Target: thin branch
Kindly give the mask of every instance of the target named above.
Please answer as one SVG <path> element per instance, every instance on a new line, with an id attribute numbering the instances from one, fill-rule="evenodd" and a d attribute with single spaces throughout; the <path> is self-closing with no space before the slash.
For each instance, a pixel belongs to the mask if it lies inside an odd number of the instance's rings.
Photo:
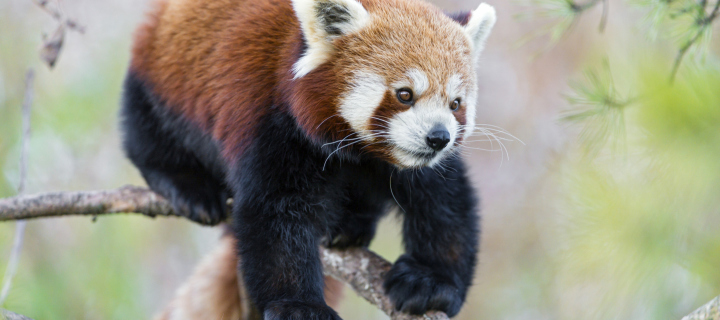
<path id="1" fill-rule="evenodd" d="M 700 37 L 705 30 L 706 26 L 705 25 L 700 27 L 696 34 L 694 35 L 692 39 L 687 42 L 681 47 L 676 56 L 671 73 L 670 79 L 670 83 L 673 83 L 682 61 L 687 52 L 691 47 Z"/>
<path id="2" fill-rule="evenodd" d="M 80 192 L 60 192 L 0 199 L 0 221 L 78 215 L 94 216 L 103 214 L 120 213 L 139 213 L 150 217 L 161 216 L 177 216 L 169 203 L 160 196 L 145 188 L 126 186 L 115 190 Z"/>
<path id="3" fill-rule="evenodd" d="M 591 0 L 587 2 L 582 4 L 572 1 L 569 1 L 569 5 L 571 10 L 575 13 L 574 21 L 578 20 L 582 13 L 594 7 L 599 3 L 602 3 L 602 14 L 599 26 L 599 31 L 600 33 L 604 32 L 606 25 L 608 17 L 609 4 L 609 0 Z"/>
<path id="4" fill-rule="evenodd" d="M 698 29 L 695 35 L 680 48 L 676 56 L 671 73 L 670 79 L 670 83 L 673 83 L 682 61 L 684 57 L 688 51 L 698 40 L 706 30 L 706 29 L 710 28 L 713 22 L 720 14 L 720 0 L 717 0 L 712 10 L 709 14 L 696 22 L 698 25 Z M 704 6 L 707 4 L 702 4 L 703 8 L 702 12 L 704 15 Z"/>
<path id="5" fill-rule="evenodd" d="M 25 93 L 22 105 L 22 129 L 21 142 L 20 165 L 20 179 L 18 187 L 18 195 L 25 193 L 27 173 L 28 151 L 29 140 L 31 132 L 31 115 L 34 93 L 33 86 L 35 74 L 33 69 L 29 69 L 26 74 L 25 83 Z"/>
<path id="6" fill-rule="evenodd" d="M 34 320 L 30 318 L 19 314 L 18 314 L 2 309 L 0 309 L 0 320 Z"/>
<path id="7" fill-rule="evenodd" d="M 711 21 L 715 19 L 718 15 L 720 12 L 720 0 L 716 1 L 716 2 L 712 12 L 711 13 L 708 17 L 707 19 Z"/>
<path id="8" fill-rule="evenodd" d="M 602 15 L 601 20 L 599 26 L 599 33 L 603 33 L 606 27 L 608 18 L 609 8 L 609 0 L 602 0 Z"/>
<path id="9" fill-rule="evenodd" d="M 74 215 L 88 215 L 92 216 L 109 213 L 140 213 L 150 217 L 161 216 L 178 216 L 172 209 L 171 205 L 162 197 L 145 188 L 126 186 L 116 190 L 81 192 L 61 192 L 0 199 L 0 221 Z M 338 250 L 322 248 L 320 252 L 325 273 L 334 277 L 348 284 L 361 296 L 390 316 L 394 320 L 449 320 L 443 312 L 431 312 L 421 316 L 413 316 L 395 311 L 390 300 L 383 294 L 382 283 L 383 276 L 391 268 L 391 263 L 365 249 Z"/>
<path id="10" fill-rule="evenodd" d="M 690 314 L 682 318 L 682 320 L 720 320 L 720 295 L 696 310 Z"/>
<path id="11" fill-rule="evenodd" d="M 356 248 L 354 249 L 340 250 L 321 248 L 321 257 L 324 268 L 324 273 L 350 285 L 356 293 L 384 312 L 394 320 L 409 320 L 413 319 L 434 320 L 444 320 L 449 319 L 445 313 L 433 311 L 429 312 L 423 316 L 414 316 L 399 312 L 395 310 L 392 303 L 384 294 L 381 280 L 393 265 L 374 253 L 365 249 Z"/>
<path id="12" fill-rule="evenodd" d="M 69 29 L 74 30 L 82 34 L 85 32 L 85 27 L 77 23 L 75 20 L 67 18 L 57 9 L 49 6 L 49 0 L 33 0 L 33 2 L 39 6 L 39 7 L 45 11 L 52 17 L 56 20 L 63 25 L 67 26 Z"/>
<path id="13" fill-rule="evenodd" d="M 43 61 L 45 61 L 50 68 L 53 68 L 58 59 L 64 43 L 65 35 L 65 30 L 68 29 L 84 34 L 85 28 L 73 20 L 66 18 L 59 9 L 53 8 L 48 5 L 49 1 L 47 0 L 33 0 L 33 2 L 46 12 L 59 23 L 56 29 L 50 37 L 43 35 L 43 45 L 40 51 L 40 55 Z"/>
<path id="14" fill-rule="evenodd" d="M 573 1 L 569 1 L 570 8 L 576 13 L 581 13 L 593 7 L 598 4 L 601 0 L 591 0 L 587 2 L 582 4 L 579 4 Z"/>
<path id="15" fill-rule="evenodd" d="M 18 195 L 24 194 L 25 190 L 27 175 L 27 159 L 28 147 L 31 130 L 30 119 L 31 121 L 31 109 L 33 97 L 34 70 L 30 69 L 26 74 L 25 85 L 25 94 L 22 106 L 22 133 L 21 137 L 20 168 L 20 179 L 18 189 Z M 12 283 L 12 281 L 17 271 L 26 227 L 26 220 L 21 220 L 17 222 L 13 245 L 3 280 L 3 285 L 0 291 L 0 306 L 3 305 L 8 296 Z"/>

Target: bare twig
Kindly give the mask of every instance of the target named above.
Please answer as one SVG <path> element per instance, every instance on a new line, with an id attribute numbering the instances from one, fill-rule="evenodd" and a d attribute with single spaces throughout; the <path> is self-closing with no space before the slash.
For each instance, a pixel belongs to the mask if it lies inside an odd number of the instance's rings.
<path id="1" fill-rule="evenodd" d="M 707 3 L 701 4 L 703 17 L 697 19 L 698 29 L 694 36 L 682 46 L 679 50 L 674 62 L 670 77 L 670 83 L 673 83 L 682 61 L 684 57 L 690 48 L 699 40 L 702 35 L 706 30 L 710 28 L 713 22 L 720 14 L 720 0 L 717 0 L 714 6 L 712 11 L 706 16 L 704 16 L 705 11 L 704 9 Z"/>
<path id="2" fill-rule="evenodd" d="M 52 17 L 59 22 L 59 25 L 50 37 L 44 36 L 43 39 L 43 45 L 40 54 L 42 60 L 46 62 L 50 68 L 53 68 L 59 57 L 64 41 L 66 28 L 84 34 L 85 28 L 73 20 L 64 17 L 60 10 L 49 6 L 49 0 L 34 0 L 32 1 Z"/>
<path id="3" fill-rule="evenodd" d="M 0 199 L 0 221 L 72 215 L 96 215 L 108 213 L 141 213 L 149 217 L 162 216 L 178 216 L 172 209 L 171 205 L 162 197 L 145 188 L 127 186 L 116 190 L 81 192 L 61 192 Z M 450 319 L 442 312 L 431 312 L 422 316 L 412 316 L 395 311 L 387 297 L 383 295 L 382 282 L 383 276 L 391 267 L 391 263 L 364 249 L 355 249 L 343 251 L 322 248 L 321 255 L 325 273 L 351 285 L 358 294 L 382 310 L 394 320 L 445 320 Z"/>
<path id="4" fill-rule="evenodd" d="M 50 68 L 53 68 L 58 59 L 64 42 L 65 34 L 65 25 L 59 25 L 54 33 L 48 38 L 44 37 L 43 41 L 43 45 L 40 51 L 40 56 L 43 61 L 47 63 Z"/>
<path id="5" fill-rule="evenodd" d="M 584 3 L 578 3 L 574 1 L 568 2 L 570 8 L 575 14 L 574 22 L 578 19 L 582 13 L 594 7 L 601 2 L 602 5 L 602 13 L 601 20 L 599 24 L 599 32 L 603 33 L 606 26 L 608 16 L 609 4 L 609 0 L 591 0 Z"/>
<path id="6" fill-rule="evenodd" d="M 684 57 L 687 52 L 691 47 L 700 37 L 705 30 L 706 26 L 702 26 L 693 37 L 680 48 L 674 62 L 670 77 L 670 83 L 674 82 L 674 80 L 679 69 L 679 67 Z"/>
<path id="7" fill-rule="evenodd" d="M 569 4 L 571 9 L 576 13 L 581 13 L 593 7 L 598 4 L 602 0 L 590 0 L 590 1 L 583 3 L 579 3 L 572 1 L 567 4 Z"/>
<path id="8" fill-rule="evenodd" d="M 48 0 L 33 0 L 33 2 L 50 15 L 56 20 L 69 28 L 82 34 L 85 32 L 85 27 L 77 23 L 75 20 L 64 17 L 64 15 L 58 9 L 50 7 Z"/>
<path id="9" fill-rule="evenodd" d="M 601 20 L 599 26 L 599 33 L 603 33 L 607 24 L 608 15 L 609 9 L 609 0 L 602 0 L 602 15 Z"/>
<path id="10" fill-rule="evenodd" d="M 27 175 L 27 154 L 29 139 L 31 128 L 30 122 L 31 118 L 31 110 L 33 94 L 34 70 L 30 69 L 26 74 L 25 85 L 25 94 L 22 106 L 22 133 L 21 137 L 20 168 L 20 177 L 18 189 L 18 195 L 22 195 L 25 191 Z M 26 220 L 21 220 L 17 222 L 13 245 L 3 280 L 3 285 L 0 291 L 0 307 L 5 301 L 10 291 L 13 279 L 16 273 L 23 244 L 23 240 L 26 227 Z"/>
<path id="11" fill-rule="evenodd" d="M 25 83 L 25 93 L 22 105 L 22 129 L 21 142 L 20 165 L 20 179 L 18 187 L 18 194 L 20 195 L 24 193 L 26 187 L 28 150 L 29 140 L 31 132 L 31 115 L 34 93 L 33 86 L 35 74 L 33 69 L 29 69 L 26 74 Z"/>

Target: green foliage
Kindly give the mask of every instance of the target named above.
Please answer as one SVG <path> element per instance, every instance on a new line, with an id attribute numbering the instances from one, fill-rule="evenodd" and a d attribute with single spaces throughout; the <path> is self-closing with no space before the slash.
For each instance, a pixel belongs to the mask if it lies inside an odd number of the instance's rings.
<path id="1" fill-rule="evenodd" d="M 36 224 L 29 228 L 26 240 L 26 249 L 36 253 L 25 257 L 23 272 L 19 273 L 16 287 L 6 304 L 6 308 L 36 319 L 143 319 L 147 317 L 144 302 L 146 297 L 138 296 L 138 290 L 147 279 L 137 278 L 143 265 L 136 263 L 137 259 L 147 253 L 147 243 L 152 237 L 152 221 L 140 216 L 134 217 L 127 216 L 120 218 L 100 218 L 97 223 L 91 224 L 89 219 L 70 218 L 65 224 L 74 224 L 80 231 L 71 238 L 57 239 L 75 243 L 72 250 L 63 253 L 51 252 L 48 247 L 32 240 L 48 238 L 44 230 Z"/>
<path id="2" fill-rule="evenodd" d="M 558 262 L 564 270 L 562 282 L 569 287 L 580 282 L 601 292 L 602 299 L 591 306 L 591 319 L 640 318 L 645 319 L 681 318 L 684 313 L 681 297 L 686 297 L 689 290 L 701 293 L 697 306 L 720 290 L 720 274 L 716 271 L 720 262 L 720 234 L 716 228 L 720 223 L 720 160 L 720 80 L 717 67 L 710 66 L 681 73 L 680 80 L 673 85 L 655 68 L 640 67 L 640 75 L 632 85 L 640 96 L 631 108 L 619 108 L 602 99 L 615 96 L 610 86 L 612 81 L 590 72 L 590 87 L 576 87 L 576 93 L 585 97 L 570 102 L 586 102 L 600 109 L 566 118 L 592 127 L 601 118 L 613 118 L 615 112 L 624 113 L 629 152 L 620 157 L 583 158 L 571 162 L 571 166 L 563 172 L 565 197 L 561 202 L 565 212 L 565 240 L 567 245 Z M 599 142 L 593 139 L 613 139 L 608 130 L 580 142 L 585 149 L 589 143 L 599 149 Z M 608 152 L 607 147 L 597 153 Z"/>
<path id="3" fill-rule="evenodd" d="M 569 84 L 574 93 L 566 95 L 566 99 L 573 108 L 567 110 L 561 119 L 573 123 L 580 123 L 584 126 L 580 138 L 587 154 L 595 156 L 608 140 L 612 141 L 615 148 L 624 138 L 625 132 L 624 111 L 634 100 L 626 97 L 628 93 L 622 93 L 617 89 L 610 70 L 609 63 L 605 59 L 601 70 L 587 69 L 583 81 L 574 81 Z"/>
<path id="4" fill-rule="evenodd" d="M 520 18 L 532 17 L 551 21 L 533 32 L 532 32 L 518 43 L 522 45 L 537 37 L 548 36 L 549 40 L 543 50 L 547 50 L 557 43 L 564 37 L 577 21 L 583 13 L 601 3 L 603 7 L 603 16 L 599 26 L 600 31 L 604 30 L 607 16 L 607 0 L 590 0 L 586 2 L 580 3 L 573 0 L 529 0 L 527 6 L 531 8 L 532 12 L 516 16 Z"/>
<path id="5" fill-rule="evenodd" d="M 686 54 L 702 57 L 707 51 L 712 35 L 712 27 L 720 15 L 720 0 L 665 0 L 627 0 L 628 3 L 645 11 L 644 25 L 651 39 L 656 39 L 658 35 L 663 35 L 674 43 L 678 49 L 671 73 L 669 78 L 674 78 Z M 579 3 L 572 0 L 530 0 L 529 6 L 536 11 L 539 17 L 552 20 L 546 26 L 531 34 L 523 43 L 534 37 L 545 35 L 549 35 L 550 40 L 547 45 L 552 45 L 558 42 L 570 29 L 583 13 L 601 3 L 603 7 L 603 14 L 599 29 L 603 31 L 607 18 L 608 0 L 590 0 L 583 3 Z"/>

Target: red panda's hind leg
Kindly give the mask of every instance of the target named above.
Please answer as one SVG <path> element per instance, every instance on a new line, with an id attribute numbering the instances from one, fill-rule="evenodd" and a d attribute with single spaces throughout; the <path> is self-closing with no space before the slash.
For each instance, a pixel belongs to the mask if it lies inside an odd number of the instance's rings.
<path id="1" fill-rule="evenodd" d="M 228 196 L 225 185 L 215 172 L 222 170 L 209 170 L 206 164 L 215 162 L 207 156 L 213 152 L 206 152 L 210 143 L 196 130 L 188 129 L 192 126 L 178 117 L 173 117 L 170 111 L 161 105 L 157 105 L 157 100 L 152 98 L 142 83 L 130 72 L 125 83 L 122 111 L 123 146 L 129 158 L 140 171 L 150 188 L 170 201 L 177 212 L 198 223 L 209 225 L 215 225 L 225 220 L 227 216 L 227 203 Z"/>

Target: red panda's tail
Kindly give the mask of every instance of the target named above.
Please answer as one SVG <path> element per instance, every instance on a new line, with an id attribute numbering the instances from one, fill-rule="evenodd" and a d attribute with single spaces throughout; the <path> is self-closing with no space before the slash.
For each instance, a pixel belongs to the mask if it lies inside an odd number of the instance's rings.
<path id="1" fill-rule="evenodd" d="M 167 306 L 154 320 L 182 320 L 201 319 L 220 320 L 263 319 L 258 315 L 250 315 L 251 310 L 247 296 L 244 292 L 240 293 L 237 272 L 237 262 L 236 239 L 227 232 L 220 240 L 219 244 L 213 251 L 203 258 L 193 273 L 176 292 L 175 296 Z M 336 308 L 342 298 L 342 283 L 330 277 L 325 277 L 325 296 L 327 304 L 332 308 Z"/>

